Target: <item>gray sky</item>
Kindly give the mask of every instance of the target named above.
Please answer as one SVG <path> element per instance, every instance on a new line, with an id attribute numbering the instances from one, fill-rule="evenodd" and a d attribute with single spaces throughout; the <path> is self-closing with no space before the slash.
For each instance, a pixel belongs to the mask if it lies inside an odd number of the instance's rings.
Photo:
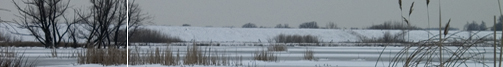
<path id="1" fill-rule="evenodd" d="M 2 9 L 6 9 L 11 11 L 0 11 L 0 19 L 9 21 L 18 20 L 20 19 L 14 15 L 19 15 L 19 13 L 14 3 L 12 2 L 14 1 L 21 7 L 23 8 L 27 5 L 22 2 L 23 1 L 28 1 L 26 0 L 0 0 L 0 8 Z M 75 9 L 79 9 L 83 11 L 87 11 L 88 10 L 83 10 L 88 8 L 92 5 L 89 0 L 64 0 L 61 2 L 68 3 L 66 2 L 70 1 L 68 6 L 69 8 L 67 10 L 65 15 L 68 17 L 73 17 L 74 8 Z"/>
<path id="2" fill-rule="evenodd" d="M 155 24 L 180 26 L 183 24 L 190 24 L 193 26 L 233 26 L 240 27 L 244 24 L 249 22 L 254 23 L 259 26 L 264 26 L 273 27 L 277 24 L 288 24 L 292 27 L 298 27 L 298 25 L 305 22 L 314 21 L 318 22 L 318 25 L 323 27 L 329 22 L 333 22 L 337 23 L 339 27 L 356 27 L 361 28 L 369 26 L 373 24 L 379 24 L 385 21 L 401 21 L 400 10 L 398 4 L 398 0 L 137 0 L 137 2 L 145 12 L 147 12 L 154 17 L 152 20 Z M 493 24 L 493 15 L 499 15 L 497 0 L 442 0 L 442 20 L 444 26 L 447 23 L 448 19 L 452 19 L 451 23 L 453 27 L 462 28 L 467 21 L 471 22 L 474 21 L 480 22 L 485 21 L 488 27 Z M 425 0 L 403 0 L 403 16 L 408 17 L 409 8 L 412 2 L 415 1 L 414 10 L 410 18 L 412 25 L 427 28 L 428 24 Z M 438 7 L 439 0 L 432 0 L 429 6 L 431 27 L 438 27 Z"/>
<path id="3" fill-rule="evenodd" d="M 216 27 L 225 26 L 232 26 L 239 27 L 246 23 L 254 23 L 259 26 L 273 27 L 277 24 L 288 24 L 292 27 L 298 27 L 298 25 L 305 22 L 314 21 L 318 22 L 318 25 L 324 27 L 329 22 L 335 22 L 340 27 L 355 27 L 362 28 L 367 27 L 373 24 L 380 24 L 386 21 L 400 21 L 401 19 L 400 10 L 398 4 L 398 0 L 137 0 L 136 3 L 138 3 L 143 11 L 153 16 L 151 23 L 159 25 L 169 25 L 180 26 L 183 24 L 190 24 L 193 26 L 212 26 Z M 444 26 L 450 17 L 452 19 L 451 23 L 453 27 L 461 28 L 468 22 L 476 21 L 480 23 L 480 21 L 485 21 L 488 27 L 492 26 L 493 22 L 493 16 L 499 15 L 497 0 L 442 0 L 442 21 Z M 427 28 L 428 26 L 426 7 L 425 0 L 403 0 L 403 16 L 408 17 L 409 8 L 412 2 L 415 2 L 413 14 L 410 17 L 411 24 L 420 27 Z M 12 10 L 10 12 L 4 11 L 0 11 L 0 17 L 4 20 L 10 20 L 15 19 L 14 14 L 18 13 L 11 1 L 12 0 L 0 0 L 0 8 Z M 431 27 L 438 27 L 438 6 L 439 0 L 432 0 L 429 6 Z M 71 0 L 70 6 L 73 8 L 87 8 L 88 0 Z M 73 10 L 68 11 L 73 13 Z"/>

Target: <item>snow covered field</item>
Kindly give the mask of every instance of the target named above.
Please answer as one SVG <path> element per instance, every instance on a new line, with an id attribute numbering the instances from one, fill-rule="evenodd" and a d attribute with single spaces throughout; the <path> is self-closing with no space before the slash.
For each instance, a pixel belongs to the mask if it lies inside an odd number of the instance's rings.
<path id="1" fill-rule="evenodd" d="M 360 35 L 362 35 L 368 38 L 377 38 L 383 36 L 384 33 L 388 31 L 392 34 L 400 33 L 400 30 L 361 30 L 339 29 L 302 29 L 294 28 L 290 29 L 276 28 L 230 28 L 208 27 L 190 27 L 168 26 L 145 26 L 142 28 L 157 30 L 168 35 L 178 37 L 185 41 L 189 41 L 193 39 L 197 41 L 214 41 L 219 42 L 223 41 L 228 42 L 266 42 L 276 36 L 280 34 L 288 34 L 309 35 L 318 36 L 320 41 L 325 42 L 339 42 L 354 41 L 358 41 L 359 39 L 355 34 L 350 32 L 355 32 Z M 409 32 L 410 36 L 406 36 L 405 39 L 410 39 L 411 41 L 428 40 L 428 31 L 424 30 L 413 30 Z M 449 31 L 449 34 L 456 34 L 452 37 L 457 37 L 468 38 L 470 33 L 465 31 Z M 494 33 L 491 31 L 482 31 L 475 35 L 479 37 L 485 36 Z M 430 36 L 434 36 L 434 35 L 438 34 L 439 30 L 431 30 Z M 498 31 L 498 34 L 502 32 Z M 496 35 L 499 36 L 501 35 Z"/>
<path id="2" fill-rule="evenodd" d="M 223 46 L 221 47 L 215 46 L 207 48 L 217 49 L 217 52 L 224 53 L 231 58 L 239 56 L 243 56 L 242 67 L 249 67 L 247 66 L 256 67 L 305 67 L 326 66 L 337 67 L 373 67 L 376 63 L 379 55 L 383 48 L 384 47 L 325 47 L 313 46 L 307 47 L 289 46 L 287 51 L 275 52 L 278 57 L 278 61 L 274 62 L 265 62 L 252 60 L 253 56 L 255 52 L 267 47 L 251 46 Z M 394 34 L 401 32 L 400 30 L 360 30 L 338 29 L 289 29 L 259 28 L 228 28 L 206 27 L 188 27 L 166 26 L 147 26 L 143 28 L 157 30 L 167 35 L 178 37 L 185 41 L 189 41 L 193 39 L 197 41 L 208 41 L 237 43 L 242 42 L 255 42 L 268 43 L 269 40 L 275 36 L 281 34 L 288 34 L 311 35 L 318 36 L 322 42 L 338 42 L 357 41 L 360 39 L 355 35 L 359 34 L 369 38 L 376 38 L 381 37 L 384 33 L 388 31 Z M 74 56 L 76 51 L 80 51 L 83 49 L 58 49 L 58 57 L 50 57 L 50 49 L 45 49 L 41 47 L 17 47 L 16 51 L 23 53 L 31 61 L 35 61 L 41 67 L 102 67 L 102 65 L 94 64 L 88 64 L 82 65 L 76 64 L 77 60 Z M 377 65 L 379 67 L 388 67 L 390 60 L 402 47 L 387 47 L 384 51 Z M 12 34 L 12 32 L 23 33 L 27 33 L 27 30 L 19 29 L 17 27 L 11 27 L 7 28 L 0 28 L 0 31 L 9 31 L 9 34 L 24 41 L 35 41 L 34 37 L 23 35 Z M 472 50 L 483 51 L 482 55 L 476 57 L 476 58 L 485 60 L 486 65 L 492 65 L 492 47 L 476 47 L 477 49 Z M 410 32 L 410 37 L 405 39 L 409 39 L 413 41 L 426 40 L 428 37 L 428 31 L 420 30 L 415 30 Z M 315 58 L 319 61 L 311 61 L 303 60 L 303 54 L 306 48 L 313 49 Z M 469 36 L 469 32 L 457 31 L 450 31 L 454 37 L 459 37 L 466 38 Z M 152 49 L 158 47 L 165 50 L 167 46 L 139 46 L 138 48 L 142 50 Z M 158 64 L 151 64 L 149 65 L 129 65 L 131 67 L 165 67 Z M 184 55 L 186 47 L 184 46 L 171 46 L 171 50 L 181 49 L 180 55 Z M 482 64 L 481 64 L 468 61 L 467 67 L 482 67 Z M 492 34 L 492 31 L 483 31 L 475 35 L 480 37 Z M 430 36 L 438 35 L 438 30 L 432 30 Z M 109 67 L 124 67 L 128 65 L 118 65 L 120 66 L 106 66 Z M 234 67 L 232 66 L 214 66 L 217 67 Z M 188 67 L 204 67 L 196 65 L 197 66 L 185 66 Z M 130 46 L 130 49 L 137 47 Z M 204 48 L 207 46 L 203 46 L 200 48 Z M 177 67 L 184 67 L 182 66 L 174 66 Z M 3 27 L 7 25 L 0 25 Z M 18 29 L 9 29 L 11 28 L 16 28 Z M 456 47 L 449 47 L 454 49 Z M 356 34 L 351 32 L 356 32 Z"/>
<path id="3" fill-rule="evenodd" d="M 243 61 L 241 61 L 243 67 L 298 67 L 314 67 L 318 66 L 327 67 L 373 67 L 378 61 L 377 66 L 380 67 L 386 67 L 390 65 L 391 59 L 404 47 L 387 47 L 384 51 L 379 61 L 376 60 L 379 59 L 379 55 L 384 48 L 385 47 L 312 47 L 314 46 L 306 47 L 288 47 L 288 51 L 273 52 L 278 58 L 278 60 L 274 62 L 270 62 L 260 61 L 253 60 L 254 53 L 265 48 L 266 47 L 241 46 L 200 46 L 200 49 L 212 48 L 212 52 L 224 53 L 223 54 L 231 59 L 236 57 L 241 56 Z M 491 66 L 493 53 L 492 51 L 492 47 L 473 47 L 470 52 L 474 52 L 485 53 L 479 56 L 476 56 L 476 59 L 485 60 L 486 65 Z M 145 46 L 140 46 L 136 47 L 130 46 L 129 49 L 140 49 L 141 53 L 144 53 L 139 55 L 146 55 L 146 50 L 151 50 L 157 48 L 163 49 L 167 49 L 167 46 L 157 46 L 153 47 Z M 314 57 L 319 61 L 313 61 L 303 60 L 304 53 L 307 47 L 308 48 L 314 51 Z M 186 52 L 186 46 L 172 46 L 168 47 L 176 54 L 176 50 L 180 49 L 180 56 L 184 56 Z M 466 61 L 467 66 L 462 65 L 459 67 L 481 67 L 485 65 L 473 62 L 475 61 Z M 152 65 L 130 65 L 130 67 L 162 67 L 162 65 L 154 64 Z M 208 66 L 211 67 L 233 67 L 231 66 Z M 445 54 L 444 59 L 449 57 L 451 55 Z M 193 67 L 188 65 L 179 65 L 174 67 L 184 66 Z M 409 52 L 411 53 L 416 48 L 411 48 Z M 456 49 L 456 47 L 447 47 L 450 49 Z M 204 66 L 198 65 L 193 66 L 196 67 L 202 67 Z"/>
<path id="4" fill-rule="evenodd" d="M 400 30 L 362 30 L 340 29 L 303 29 L 293 28 L 289 29 L 277 28 L 231 28 L 209 27 L 191 27 L 169 26 L 156 26 L 152 25 L 150 26 L 141 26 L 144 28 L 161 31 L 159 32 L 172 36 L 178 37 L 185 41 L 191 41 L 193 38 L 197 41 L 205 41 L 228 42 L 268 42 L 274 37 L 280 34 L 288 34 L 309 35 L 318 36 L 320 41 L 325 42 L 345 42 L 349 41 L 353 42 L 359 40 L 358 36 L 354 35 L 360 35 L 364 36 L 368 38 L 377 38 L 383 36 L 384 33 L 389 31 L 391 34 L 395 34 L 401 32 Z M 5 31 L 7 32 L 2 32 L 10 35 L 23 41 L 36 41 L 33 36 L 23 35 L 18 34 L 28 34 L 29 32 L 28 30 L 19 28 L 14 24 L 0 23 L 0 31 Z M 439 30 L 433 30 L 429 31 L 423 30 L 413 30 L 409 32 L 409 36 L 405 37 L 405 39 L 410 39 L 411 41 L 415 41 L 424 40 L 428 39 L 428 33 L 431 36 L 438 34 Z M 454 34 L 453 37 L 457 37 L 468 38 L 470 33 L 466 31 L 449 31 L 449 34 Z M 478 33 L 476 37 L 480 37 L 489 35 L 493 33 L 492 31 L 482 31 Z M 83 42 L 85 40 L 81 39 L 83 40 L 78 40 Z M 496 31 L 500 34 L 501 31 Z M 59 30 L 64 30 L 63 28 Z M 498 35 L 496 36 L 502 36 Z"/>
<path id="5" fill-rule="evenodd" d="M 27 62 L 36 64 L 37 67 L 81 67 L 101 67 L 104 65 L 94 64 L 78 64 L 77 61 L 77 53 L 80 52 L 85 51 L 85 49 L 79 48 L 75 49 L 71 48 L 64 48 L 56 49 L 57 55 L 58 56 L 55 56 L 51 55 L 51 49 L 47 49 L 42 47 L 7 47 L 9 48 L 9 52 L 16 52 L 17 57 L 18 56 L 23 56 L 24 58 L 22 59 L 27 59 Z M 106 66 L 109 67 L 124 67 L 128 65 L 121 65 L 119 66 Z M 0 49 L 6 49 L 6 47 L 0 47 Z"/>

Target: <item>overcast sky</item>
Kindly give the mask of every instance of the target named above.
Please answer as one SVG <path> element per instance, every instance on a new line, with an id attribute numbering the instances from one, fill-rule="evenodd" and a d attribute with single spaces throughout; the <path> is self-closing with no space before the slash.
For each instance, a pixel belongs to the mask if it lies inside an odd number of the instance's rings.
<path id="1" fill-rule="evenodd" d="M 259 26 L 264 26 L 273 27 L 277 24 L 288 24 L 292 27 L 298 27 L 298 25 L 305 22 L 314 21 L 318 22 L 318 25 L 323 27 L 329 22 L 335 22 L 340 27 L 356 27 L 360 28 L 367 27 L 373 24 L 379 24 L 385 21 L 401 21 L 401 17 L 398 0 L 137 0 L 136 3 L 140 5 L 143 10 L 153 16 L 152 23 L 163 25 L 174 25 L 179 26 L 183 24 L 190 24 L 193 26 L 234 26 L 239 27 L 246 23 L 254 23 Z M 478 21 L 477 22 L 485 21 L 489 27 L 493 24 L 493 16 L 499 15 L 498 5 L 497 0 L 442 0 L 441 4 L 442 10 L 442 22 L 445 25 L 450 17 L 452 19 L 451 23 L 453 27 L 462 28 L 466 22 Z M 403 0 L 403 16 L 408 17 L 409 8 L 412 2 L 415 2 L 413 14 L 410 16 L 411 24 L 413 25 L 425 28 L 428 27 L 426 0 Z M 438 27 L 438 15 L 439 0 L 432 0 L 429 6 L 431 27 Z"/>
<path id="2" fill-rule="evenodd" d="M 212 26 L 216 27 L 225 26 L 231 26 L 240 27 L 246 23 L 253 23 L 259 26 L 273 27 L 278 24 L 288 24 L 292 27 L 298 27 L 298 25 L 305 22 L 314 21 L 318 22 L 318 25 L 324 27 L 329 22 L 335 22 L 340 27 L 353 27 L 364 28 L 374 24 L 380 24 L 386 21 L 401 21 L 401 14 L 398 3 L 398 0 L 136 0 L 136 3 L 140 5 L 141 9 L 153 17 L 151 21 L 152 24 L 161 25 L 167 25 L 180 26 L 183 24 L 189 24 L 193 26 Z M 499 15 L 499 10 L 497 0 L 442 0 L 441 4 L 442 10 L 442 21 L 444 26 L 447 23 L 448 19 L 452 19 L 451 23 L 453 27 L 462 28 L 466 22 L 470 22 L 474 21 L 478 22 L 485 21 L 488 27 L 492 26 L 493 22 L 493 16 Z M 418 26 L 424 28 L 428 27 L 426 0 L 403 0 L 403 16 L 408 17 L 409 8 L 412 2 L 415 2 L 413 14 L 410 17 L 411 25 Z M 12 10 L 10 12 L 4 11 L 0 11 L 0 17 L 4 20 L 10 20 L 15 19 L 14 14 L 17 14 L 11 0 L 0 0 L 0 8 Z M 430 20 L 430 27 L 438 27 L 438 15 L 439 0 L 432 0 L 429 6 Z M 89 0 L 70 0 L 73 1 L 70 3 L 72 8 L 85 8 Z"/>

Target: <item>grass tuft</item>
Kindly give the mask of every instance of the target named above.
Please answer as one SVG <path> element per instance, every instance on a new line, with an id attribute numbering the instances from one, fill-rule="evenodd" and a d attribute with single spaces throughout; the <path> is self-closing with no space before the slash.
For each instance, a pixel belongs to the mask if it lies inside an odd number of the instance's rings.
<path id="1" fill-rule="evenodd" d="M 314 57 L 314 52 L 312 50 L 306 49 L 305 53 L 304 54 L 304 59 L 307 60 L 315 60 Z"/>
<path id="2" fill-rule="evenodd" d="M 254 58 L 254 60 L 267 61 L 276 61 L 277 60 L 277 56 L 275 56 L 273 52 L 265 51 L 266 50 L 263 50 L 256 52 Z"/>
<path id="3" fill-rule="evenodd" d="M 287 46 L 279 44 L 275 44 L 273 45 L 268 47 L 268 51 L 287 51 L 288 47 L 287 49 Z"/>
<path id="4" fill-rule="evenodd" d="M 37 64 L 33 61 L 34 62 L 28 62 L 28 61 L 23 55 L 19 56 L 18 56 L 14 50 L 15 50 L 15 49 L 8 47 L 3 47 L 5 48 L 0 48 L 0 67 L 35 67 L 36 65 Z"/>

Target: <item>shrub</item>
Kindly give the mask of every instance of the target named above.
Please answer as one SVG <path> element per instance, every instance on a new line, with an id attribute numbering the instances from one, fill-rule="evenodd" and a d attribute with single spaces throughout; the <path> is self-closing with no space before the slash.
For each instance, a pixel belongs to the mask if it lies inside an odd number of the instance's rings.
<path id="1" fill-rule="evenodd" d="M 319 43 L 318 39 L 319 39 L 318 37 L 310 35 L 303 35 L 305 36 L 297 35 L 290 35 L 280 34 L 273 38 L 277 43 Z"/>
<path id="2" fill-rule="evenodd" d="M 137 29 L 134 31 L 130 31 L 130 34 L 132 34 L 129 38 L 128 42 L 141 42 L 158 43 L 167 43 L 178 42 L 182 42 L 182 40 L 181 39 L 177 37 L 173 37 L 163 34 L 158 31 L 147 29 L 139 28 L 141 29 Z"/>
<path id="3" fill-rule="evenodd" d="M 243 25 L 242 28 L 257 28 L 257 26 L 255 24 L 251 23 L 247 23 Z"/>
<path id="4" fill-rule="evenodd" d="M 310 21 L 312 22 L 306 22 L 299 25 L 299 28 L 314 28 L 315 29 L 319 28 L 319 27 L 315 21 Z"/>

